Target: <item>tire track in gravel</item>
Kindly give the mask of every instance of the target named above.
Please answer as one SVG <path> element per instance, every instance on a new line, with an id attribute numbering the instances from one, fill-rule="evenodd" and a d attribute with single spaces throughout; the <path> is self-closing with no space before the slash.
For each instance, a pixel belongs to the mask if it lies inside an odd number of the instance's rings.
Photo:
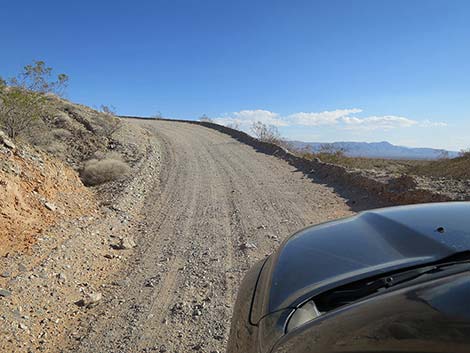
<path id="1" fill-rule="evenodd" d="M 144 206 L 140 215 L 140 232 L 132 234 L 139 244 L 132 259 L 113 293 L 113 298 L 104 302 L 103 307 L 93 323 L 93 328 L 73 351 L 86 352 L 224 352 L 228 334 L 231 312 L 239 283 L 248 267 L 274 250 L 284 237 L 302 227 L 351 213 L 344 200 L 327 187 L 313 183 L 284 161 L 262 154 L 224 134 L 204 127 L 176 122 L 134 120 L 160 139 L 163 154 L 162 169 L 159 176 L 152 175 L 140 180 L 146 187 Z M 248 242 L 255 244 L 256 248 L 241 249 L 240 245 Z"/>

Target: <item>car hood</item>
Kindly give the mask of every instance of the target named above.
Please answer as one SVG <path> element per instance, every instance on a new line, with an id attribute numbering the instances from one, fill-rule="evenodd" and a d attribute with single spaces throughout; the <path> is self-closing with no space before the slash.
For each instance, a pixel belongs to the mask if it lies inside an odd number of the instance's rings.
<path id="1" fill-rule="evenodd" d="M 264 270 L 265 283 L 263 296 L 264 310 L 258 311 L 258 317 L 283 309 L 296 306 L 315 295 L 326 290 L 361 279 L 407 267 L 435 262 L 455 254 L 470 250 L 470 203 L 462 202 L 406 206 L 382 209 L 364 212 L 352 217 L 307 228 L 296 233 L 283 243 L 281 247 L 273 256 Z"/>

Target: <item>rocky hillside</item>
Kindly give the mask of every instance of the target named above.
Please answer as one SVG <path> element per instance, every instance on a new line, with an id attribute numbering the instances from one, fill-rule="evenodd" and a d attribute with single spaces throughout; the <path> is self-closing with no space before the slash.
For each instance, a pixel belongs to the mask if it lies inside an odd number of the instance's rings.
<path id="1" fill-rule="evenodd" d="M 61 219 L 69 217 L 76 217 L 87 213 L 94 207 L 94 196 L 82 183 L 74 170 L 62 162 L 32 148 L 25 146 L 19 148 L 0 131 L 0 256 L 6 256 L 17 251 L 27 250 L 47 228 Z"/>

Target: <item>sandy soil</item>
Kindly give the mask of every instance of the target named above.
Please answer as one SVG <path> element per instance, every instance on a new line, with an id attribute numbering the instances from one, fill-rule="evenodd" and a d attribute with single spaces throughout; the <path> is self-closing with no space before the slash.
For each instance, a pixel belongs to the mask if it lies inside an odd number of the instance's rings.
<path id="1" fill-rule="evenodd" d="M 157 121 L 148 122 L 136 120 L 132 122 L 145 127 L 160 140 L 161 170 L 136 175 L 134 182 L 143 190 L 137 225 L 127 231 L 138 243 L 125 268 L 114 277 L 111 286 L 104 290 L 104 299 L 81 323 L 75 341 L 70 342 L 70 351 L 87 352 L 223 352 L 226 343 L 232 309 L 239 284 L 245 272 L 253 263 L 271 253 L 285 237 L 305 226 L 352 214 L 345 201 L 330 188 L 313 182 L 284 161 L 257 152 L 251 147 L 242 144 L 228 136 L 208 128 L 181 123 Z"/>

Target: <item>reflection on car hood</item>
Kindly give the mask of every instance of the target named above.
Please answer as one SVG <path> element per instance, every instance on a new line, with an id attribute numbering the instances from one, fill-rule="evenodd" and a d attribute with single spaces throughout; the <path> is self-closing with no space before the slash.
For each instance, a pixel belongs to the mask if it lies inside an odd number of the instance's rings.
<path id="1" fill-rule="evenodd" d="M 364 212 L 353 217 L 304 229 L 287 240 L 274 256 L 271 268 L 266 270 L 270 272 L 269 296 L 264 311 L 268 313 L 281 309 L 297 305 L 308 297 L 337 286 L 374 275 L 416 265 L 438 261 L 459 252 L 470 250 L 470 203 L 461 202 L 407 206 L 390 208 Z"/>

